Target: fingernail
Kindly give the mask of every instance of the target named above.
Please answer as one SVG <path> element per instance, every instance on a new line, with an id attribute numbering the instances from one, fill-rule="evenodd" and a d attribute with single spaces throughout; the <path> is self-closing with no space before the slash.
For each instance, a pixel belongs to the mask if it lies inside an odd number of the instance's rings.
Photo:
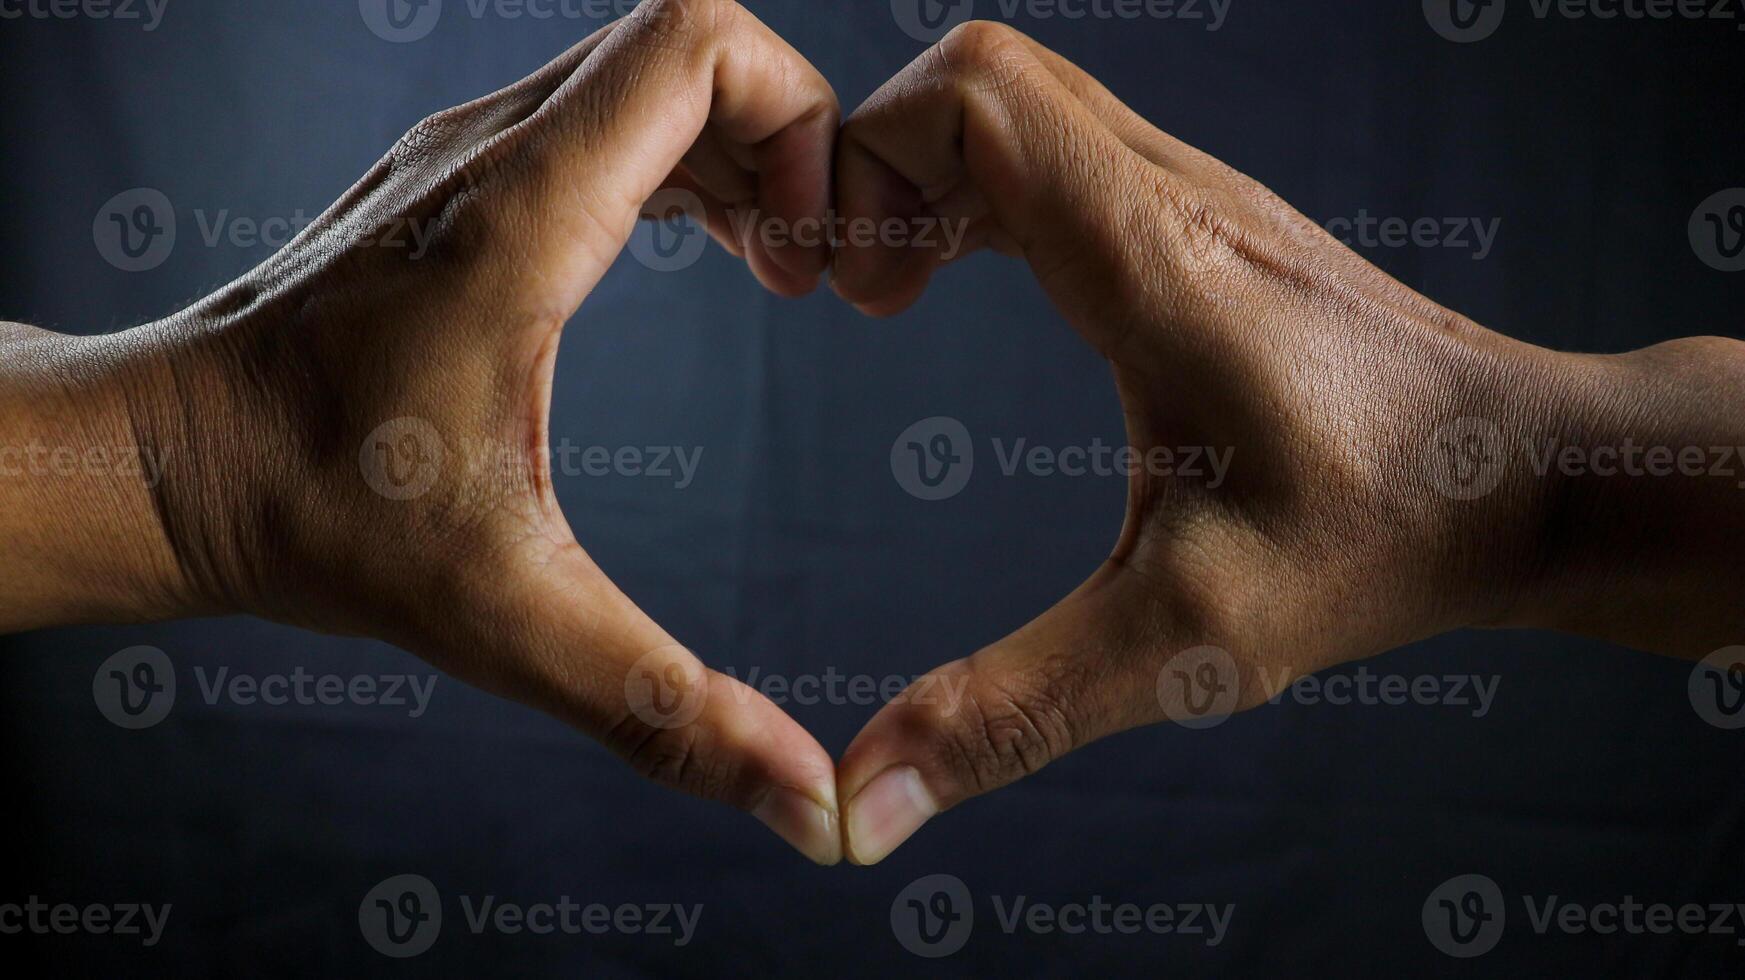
<path id="1" fill-rule="evenodd" d="M 847 831 L 846 846 L 849 859 L 855 864 L 870 865 L 881 861 L 937 812 L 938 808 L 915 767 L 901 766 L 886 770 L 864 787 L 848 804 L 845 817 Z"/>
<path id="2" fill-rule="evenodd" d="M 841 837 L 836 814 L 800 791 L 778 786 L 751 812 L 756 818 L 808 858 L 821 865 L 834 865 L 841 861 Z"/>

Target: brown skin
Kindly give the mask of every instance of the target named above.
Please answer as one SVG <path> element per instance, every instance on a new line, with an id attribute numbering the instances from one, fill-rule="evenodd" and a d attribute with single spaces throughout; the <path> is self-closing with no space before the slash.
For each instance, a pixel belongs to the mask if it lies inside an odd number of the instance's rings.
<path id="1" fill-rule="evenodd" d="M 1160 681 L 1190 648 L 1220 647 L 1238 708 L 1260 703 L 1285 680 L 1447 630 L 1471 625 L 1555 627 L 1693 657 L 1745 638 L 1745 580 L 1735 572 L 1745 536 L 1733 480 L 1542 477 L 1516 459 L 1486 496 L 1452 500 L 1430 479 L 1439 432 L 1457 418 L 1485 418 L 1512 445 L 1554 437 L 1576 446 L 1745 444 L 1745 357 L 1737 343 L 1704 337 L 1614 358 L 1556 354 L 1491 333 L 1383 275 L 1250 179 L 1155 130 L 1073 66 L 1006 27 L 966 24 L 877 92 L 838 135 L 835 96 L 805 61 L 729 0 L 652 0 L 513 88 L 425 120 L 309 231 L 258 269 L 181 314 L 117 335 L 82 339 L 0 324 L 0 446 L 145 447 L 168 459 L 161 482 L 99 474 L 0 480 L 0 630 L 240 611 L 329 632 L 386 638 L 465 680 L 567 719 L 661 781 L 753 811 L 814 860 L 878 861 L 933 812 L 1008 783 L 1105 734 L 1184 715 L 1182 697 Z M 624 243 L 643 203 L 661 187 L 687 187 L 705 200 L 711 230 L 777 293 L 809 291 L 830 259 L 828 250 L 734 240 L 726 208 L 746 204 L 787 222 L 825 215 L 834 152 L 837 207 L 845 219 L 938 215 L 972 221 L 970 241 L 1024 258 L 1068 321 L 1112 362 L 1134 448 L 1206 446 L 1234 451 L 1227 481 L 1140 475 L 1132 483 L 1127 524 L 1108 562 L 1071 596 L 1011 637 L 938 671 L 966 685 L 962 698 L 922 697 L 881 710 L 834 768 L 821 746 L 773 704 L 682 651 L 589 561 L 555 502 L 543 450 L 558 335 Z M 940 256 L 875 245 L 835 253 L 834 288 L 869 314 L 892 315 L 919 297 Z M 419 418 L 442 449 L 429 489 L 406 499 L 382 492 L 366 461 L 406 443 L 380 426 Z M 650 657 L 696 717 L 654 722 L 627 691 Z M 428 256 L 368 242 L 411 221 L 435 233 Z M 881 773 L 913 770 L 900 792 L 863 793 Z"/>
<path id="2" fill-rule="evenodd" d="M 664 186 L 687 186 L 711 201 L 746 201 L 787 220 L 824 217 L 839 107 L 823 77 L 748 12 L 726 0 L 659 0 L 597 33 L 518 85 L 421 122 L 335 206 L 271 260 L 182 314 L 116 336 L 76 340 L 13 326 L 4 365 L 5 444 L 146 446 L 168 454 L 169 468 L 158 487 L 11 481 L 0 488 L 9 560 L 0 571 L 0 631 L 91 620 L 144 620 L 239 611 L 324 631 L 386 638 L 465 681 L 552 713 L 600 739 L 655 779 L 753 811 L 816 861 L 840 860 L 832 760 L 813 737 L 763 696 L 702 666 L 609 581 L 580 547 L 554 497 L 545 449 L 554 360 L 561 332 L 626 242 L 647 200 Z M 379 494 L 359 462 L 381 425 L 403 417 L 423 420 L 443 450 L 434 485 L 410 500 Z M 625 687 L 642 657 L 658 650 L 654 674 L 703 697 L 695 721 L 666 728 L 632 711 Z M 762 282 L 784 295 L 810 291 L 828 266 L 828 248 L 768 250 L 752 242 L 748 261 Z M 412 222 L 435 236 L 425 256 L 373 241 L 406 241 Z M 68 550 L 68 530 L 93 528 Z"/>
<path id="3" fill-rule="evenodd" d="M 1133 448 L 1210 446 L 1233 452 L 1227 480 L 1139 474 L 1131 481 L 1126 525 L 1109 559 L 1078 590 L 1012 636 L 937 671 L 966 686 L 961 701 L 892 703 L 872 719 L 838 763 L 848 858 L 877 862 L 932 812 L 1005 785 L 1100 737 L 1138 725 L 1195 718 L 1171 672 L 1209 661 L 1192 651 L 1210 644 L 1228 655 L 1212 661 L 1237 710 L 1262 703 L 1291 679 L 1462 626 L 1555 627 L 1694 658 L 1745 639 L 1745 512 L 1737 478 L 1541 477 L 1526 461 L 1523 445 L 1745 445 L 1745 344 L 1713 338 L 1687 340 L 1620 357 L 1569 356 L 1515 342 L 1441 307 L 1380 272 L 1253 180 L 1152 127 L 1067 61 L 1004 25 L 967 23 L 901 72 L 847 119 L 837 153 L 837 203 L 845 218 L 929 215 L 970 222 L 969 240 L 1026 260 L 1065 319 L 1111 362 Z M 836 252 L 833 287 L 871 315 L 895 314 L 917 299 L 944 256 L 912 249 L 846 247 Z M 1510 452 L 1496 490 L 1468 501 L 1440 492 L 1431 477 L 1439 429 L 1468 416 L 1488 420 Z M 860 794 L 883 774 L 918 776 L 910 788 Z"/>

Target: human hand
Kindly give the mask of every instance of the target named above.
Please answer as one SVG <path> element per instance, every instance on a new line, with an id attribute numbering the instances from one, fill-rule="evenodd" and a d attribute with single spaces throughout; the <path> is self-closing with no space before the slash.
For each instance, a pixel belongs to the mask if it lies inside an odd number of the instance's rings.
<path id="1" fill-rule="evenodd" d="M 159 482 L 98 506 L 62 485 L 0 524 L 35 573 L 0 577 L 0 627 L 234 611 L 395 642 L 466 680 L 570 720 L 661 781 L 750 810 L 814 860 L 877 862 L 936 811 L 1009 782 L 1106 733 L 1171 717 L 1185 723 L 1259 703 L 1299 675 L 1461 625 L 1547 625 L 1650 640 L 1688 654 L 1717 636 L 1715 615 L 1642 625 L 1650 598 L 1605 575 L 1618 557 L 1563 535 L 1570 513 L 1603 514 L 1633 494 L 1513 475 L 1480 500 L 1438 492 L 1439 438 L 1451 422 L 1482 415 L 1516 436 L 1547 427 L 1574 439 L 1602 437 L 1654 406 L 1661 432 L 1689 434 L 1719 385 L 1737 393 L 1737 351 L 1696 340 L 1617 360 L 1557 355 L 1490 333 L 1382 275 L 1252 181 L 1150 127 L 1077 69 L 1009 29 L 969 24 L 894 79 L 851 118 L 836 150 L 838 223 L 938 217 L 970 221 L 970 242 L 1023 256 L 1071 324 L 1113 362 L 1134 451 L 1193 446 L 1227 454 L 1218 484 L 1139 471 L 1131 483 L 1127 524 L 1109 561 L 1069 598 L 1014 635 L 921 681 L 962 697 L 898 699 L 867 726 L 834 772 L 821 746 L 760 694 L 704 667 L 620 593 L 580 549 L 553 497 L 544 445 L 557 335 L 624 243 L 643 202 L 660 187 L 684 187 L 705 200 L 710 230 L 780 294 L 810 290 L 829 253 L 748 234 L 728 214 L 748 203 L 788 227 L 825 216 L 837 108 L 828 87 L 801 58 L 728 0 L 653 0 L 513 88 L 427 120 L 299 239 L 257 270 L 177 317 L 108 338 L 60 338 L 0 325 L 16 358 L 0 366 L 5 415 L 73 442 L 97 432 L 147 443 L 168 465 Z M 893 314 L 913 302 L 942 258 L 910 243 L 862 245 L 850 239 L 835 257 L 835 288 L 870 314 Z M 1698 518 L 1676 525 L 1663 508 L 1657 528 L 1681 553 L 1632 541 L 1629 558 L 1679 581 L 1700 582 L 1745 544 L 1736 524 L 1717 536 Z M 57 508 L 82 538 L 27 544 Z M 411 226 L 428 244 L 417 258 L 396 247 Z M 1730 505 L 1702 490 L 1696 515 Z M 126 532 L 144 523 L 160 533 L 145 544 Z"/>
<path id="2" fill-rule="evenodd" d="M 261 266 L 180 315 L 119 335 L 88 340 L 27 338 L 68 382 L 70 402 L 112 413 L 103 423 L 159 451 L 167 469 L 151 492 L 131 502 L 135 526 L 161 530 L 156 553 L 141 560 L 160 580 L 126 592 L 157 598 L 123 610 L 124 619 L 239 611 L 325 631 L 381 637 L 423 657 L 457 678 L 547 711 L 599 739 L 655 780 L 750 811 L 816 862 L 840 858 L 832 759 L 806 731 L 758 692 L 704 667 L 612 584 L 578 544 L 554 496 L 546 444 L 554 360 L 561 332 L 626 242 L 646 201 L 664 187 L 686 187 L 707 202 L 713 232 L 724 234 L 723 204 L 749 204 L 788 222 L 824 216 L 838 111 L 832 89 L 796 52 L 731 0 L 647 0 L 633 16 L 607 27 L 511 88 L 426 119 L 300 237 Z M 772 290 L 791 295 L 811 290 L 828 263 L 828 247 L 772 246 L 751 238 L 728 243 Z"/>
<path id="3" fill-rule="evenodd" d="M 1464 419 L 1480 418 L 1509 445 L 1541 436 L 1584 447 L 1628 432 L 1730 446 L 1745 413 L 1739 345 L 1710 338 L 1669 344 L 1626 358 L 1575 357 L 1535 348 L 1491 332 L 1417 294 L 1364 261 L 1256 182 L 1152 127 L 1081 70 L 1012 29 L 975 21 L 962 26 L 881 88 L 846 121 L 837 156 L 837 202 L 842 220 L 930 217 L 969 223 L 967 242 L 1023 257 L 1066 320 L 1111 362 L 1138 465 L 1130 484 L 1126 523 L 1109 559 L 1077 590 L 1018 632 L 917 682 L 964 692 L 956 699 L 902 698 L 875 715 L 838 763 L 847 857 L 858 863 L 878 862 L 936 812 L 1009 783 L 1102 736 L 1171 718 L 1191 727 L 1264 702 L 1298 677 L 1462 625 L 1565 627 L 1696 656 L 1742 633 L 1738 603 L 1715 588 L 1745 536 L 1723 485 L 1682 485 L 1678 501 L 1641 499 L 1657 486 L 1537 478 L 1522 465 L 1498 471 L 1495 490 L 1473 497 L 1450 485 Z M 949 254 L 851 243 L 835 252 L 833 288 L 869 315 L 892 315 L 913 303 Z M 1667 541 L 1571 534 L 1573 521 L 1595 521 L 1641 505 Z M 1224 456 L 1228 472 L 1196 477 L 1152 470 L 1153 451 L 1192 447 Z M 1653 615 L 1664 597 L 1639 587 L 1649 569 L 1710 596 L 1703 607 Z M 1720 397 L 1731 403 L 1731 425 L 1710 422 Z"/>

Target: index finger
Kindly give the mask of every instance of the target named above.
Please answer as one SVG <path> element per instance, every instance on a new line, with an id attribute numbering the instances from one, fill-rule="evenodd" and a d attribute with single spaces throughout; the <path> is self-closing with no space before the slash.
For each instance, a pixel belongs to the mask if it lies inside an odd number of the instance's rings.
<path id="1" fill-rule="evenodd" d="M 722 138 L 742 148 L 755 175 L 755 199 L 747 202 L 761 218 L 791 229 L 825 221 L 830 203 L 830 160 L 839 117 L 837 100 L 829 84 L 799 53 L 733 0 L 645 0 L 632 15 L 617 23 L 534 113 L 500 138 L 526 148 L 528 175 L 521 197 L 536 246 L 561 257 L 567 296 L 577 307 L 626 242 L 648 197 L 656 193 L 708 125 Z M 810 288 L 829 263 L 829 244 L 757 239 L 746 250 L 754 271 L 769 285 Z"/>

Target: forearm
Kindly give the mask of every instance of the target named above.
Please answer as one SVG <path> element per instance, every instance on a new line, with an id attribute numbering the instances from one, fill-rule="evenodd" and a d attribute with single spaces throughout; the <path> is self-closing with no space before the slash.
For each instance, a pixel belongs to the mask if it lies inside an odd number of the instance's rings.
<path id="1" fill-rule="evenodd" d="M 1561 418 L 1518 433 L 1507 459 L 1536 490 L 1529 525 L 1539 553 L 1527 580 L 1528 592 L 1509 625 L 1559 629 L 1673 655 L 1698 658 L 1724 646 L 1745 643 L 1745 343 L 1697 337 L 1614 357 L 1566 356 L 1576 393 Z"/>
<path id="2" fill-rule="evenodd" d="M 175 557 L 152 495 L 175 448 L 137 427 L 132 406 L 153 375 L 140 331 L 95 338 L 68 337 L 17 324 L 0 323 L 0 534 L 6 560 L 0 563 L 0 634 L 69 623 L 142 621 L 165 618 L 192 610 Z"/>

